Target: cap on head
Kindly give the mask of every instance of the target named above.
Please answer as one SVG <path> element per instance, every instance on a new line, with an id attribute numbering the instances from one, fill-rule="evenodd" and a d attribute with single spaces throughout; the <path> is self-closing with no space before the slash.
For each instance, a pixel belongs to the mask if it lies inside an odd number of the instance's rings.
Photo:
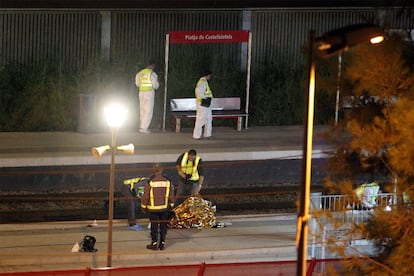
<path id="1" fill-rule="evenodd" d="M 195 149 L 191 149 L 188 151 L 188 155 L 194 155 L 195 156 L 197 154 Z"/>

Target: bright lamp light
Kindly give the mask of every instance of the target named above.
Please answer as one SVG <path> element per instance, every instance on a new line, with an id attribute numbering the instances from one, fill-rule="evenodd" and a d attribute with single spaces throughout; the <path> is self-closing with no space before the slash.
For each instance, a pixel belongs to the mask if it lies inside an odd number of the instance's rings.
<path id="1" fill-rule="evenodd" d="M 380 43 L 384 40 L 384 36 L 379 35 L 379 36 L 374 37 L 370 39 L 370 43 L 372 44 L 376 44 Z"/>
<path id="2" fill-rule="evenodd" d="M 117 128 L 121 127 L 125 120 L 128 112 L 129 111 L 122 106 L 123 105 L 117 104 L 113 104 L 105 107 L 104 110 L 106 120 L 109 127 L 115 127 Z"/>
<path id="3" fill-rule="evenodd" d="M 369 42 L 372 44 L 378 44 L 384 40 L 384 33 L 383 29 L 376 25 L 372 24 L 356 24 L 347 26 L 331 31 L 325 33 L 321 36 L 315 39 L 316 50 L 317 48 L 319 56 L 325 57 L 333 55 L 343 50 L 346 50 L 354 46 L 365 42 Z"/>

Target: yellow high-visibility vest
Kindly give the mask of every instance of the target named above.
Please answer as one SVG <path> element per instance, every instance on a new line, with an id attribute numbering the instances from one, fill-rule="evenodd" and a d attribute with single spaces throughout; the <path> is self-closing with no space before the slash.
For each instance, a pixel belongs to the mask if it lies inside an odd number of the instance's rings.
<path id="1" fill-rule="evenodd" d="M 209 86 L 207 79 L 204 77 L 201 77 L 197 83 L 196 88 L 198 87 L 201 82 L 205 82 L 206 85 L 206 89 L 205 94 L 207 98 L 213 98 L 213 94 L 210 87 Z M 196 100 L 197 102 L 201 103 L 201 98 L 199 97 L 197 92 L 195 88 L 195 92 Z"/>
<path id="2" fill-rule="evenodd" d="M 153 90 L 153 87 L 151 78 L 152 70 L 147 68 L 142 70 L 141 70 L 139 74 L 140 74 L 140 83 L 139 90 L 142 92 L 149 91 Z"/>
<path id="3" fill-rule="evenodd" d="M 131 191 L 134 190 L 134 185 L 139 182 L 143 180 L 148 179 L 147 177 L 139 177 L 137 178 L 133 178 L 124 180 L 123 183 L 123 184 L 128 185 L 130 185 L 130 189 Z"/>
<path id="4" fill-rule="evenodd" d="M 373 183 L 365 183 L 361 185 L 357 188 L 354 191 L 357 196 L 359 200 L 361 200 L 363 195 L 366 188 L 374 188 L 377 190 L 380 188 L 376 182 L 371 182 Z M 369 199 L 370 202 L 374 202 L 378 196 L 372 195 Z"/>
<path id="5" fill-rule="evenodd" d="M 194 161 L 190 161 L 188 158 L 188 152 L 184 153 L 181 163 L 181 171 L 187 175 L 191 175 L 191 178 L 188 180 L 195 181 L 199 180 L 198 168 L 199 160 L 200 162 L 200 157 L 198 156 L 197 155 Z"/>

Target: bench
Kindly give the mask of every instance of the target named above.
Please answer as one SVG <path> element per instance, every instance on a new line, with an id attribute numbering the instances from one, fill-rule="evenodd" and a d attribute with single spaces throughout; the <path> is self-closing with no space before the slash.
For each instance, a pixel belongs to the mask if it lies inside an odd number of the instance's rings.
<path id="1" fill-rule="evenodd" d="M 241 132 L 243 119 L 249 115 L 240 109 L 241 106 L 239 97 L 225 97 L 223 98 L 213 98 L 212 103 L 212 113 L 213 119 L 224 119 L 228 118 L 237 120 L 237 130 Z M 181 129 L 181 120 L 187 119 L 188 120 L 196 120 L 196 98 L 182 98 L 180 99 L 170 99 L 170 107 L 172 115 L 175 121 L 175 129 L 178 134 Z"/>

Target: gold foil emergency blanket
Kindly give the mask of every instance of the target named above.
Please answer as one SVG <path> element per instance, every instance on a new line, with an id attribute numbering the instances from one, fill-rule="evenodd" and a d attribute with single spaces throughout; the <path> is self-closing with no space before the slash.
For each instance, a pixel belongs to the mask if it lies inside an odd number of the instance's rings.
<path id="1" fill-rule="evenodd" d="M 200 229 L 205 228 L 210 228 L 216 225 L 215 206 L 212 206 L 211 202 L 204 199 L 200 197 L 189 197 L 183 202 L 174 209 L 175 216 L 171 220 L 169 226 L 173 228 L 196 228 Z"/>

